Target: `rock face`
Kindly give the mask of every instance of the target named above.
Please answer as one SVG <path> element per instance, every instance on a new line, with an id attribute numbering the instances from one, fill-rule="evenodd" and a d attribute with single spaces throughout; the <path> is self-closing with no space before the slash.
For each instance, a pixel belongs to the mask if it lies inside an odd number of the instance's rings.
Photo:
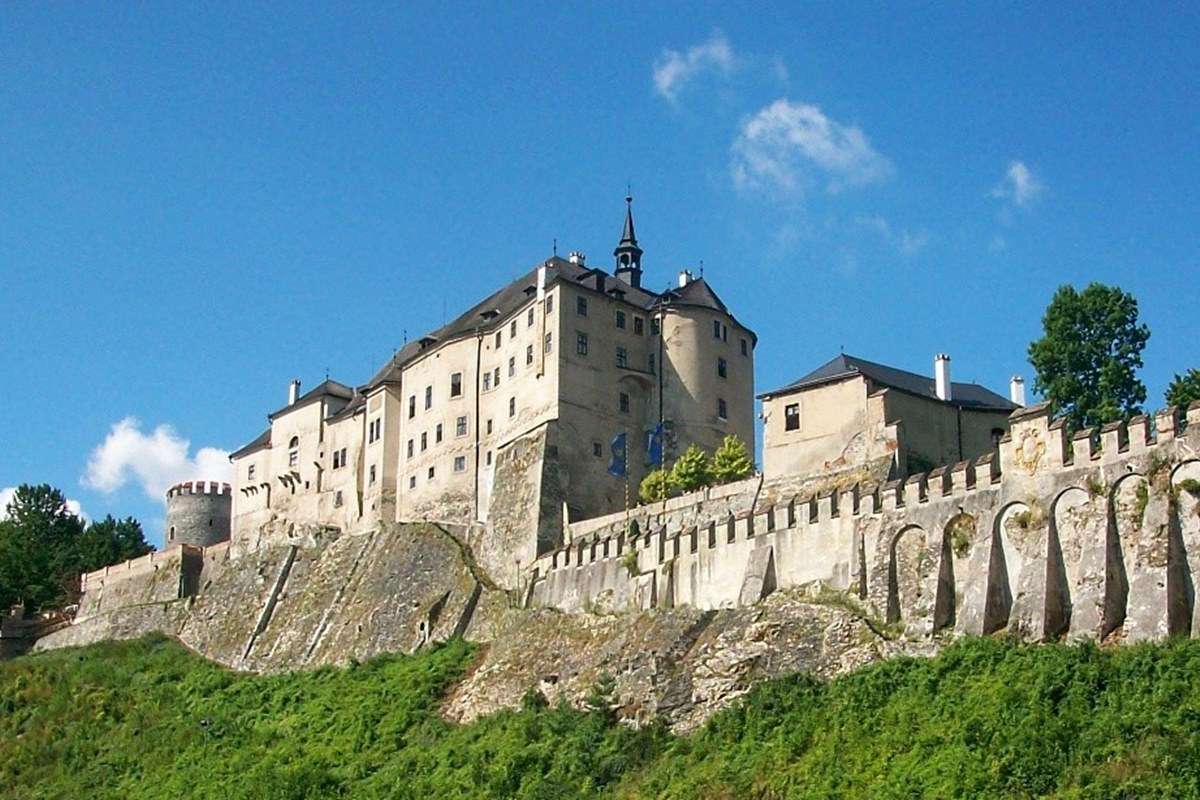
<path id="1" fill-rule="evenodd" d="M 506 577 L 522 589 L 501 589 L 489 568 L 507 568 L 504 545 L 480 540 L 481 530 L 431 524 L 393 524 L 355 535 L 278 519 L 263 526 L 251 548 L 217 546 L 175 556 L 170 552 L 88 576 L 77 623 L 38 640 L 40 650 L 162 630 L 213 660 L 238 669 L 272 671 L 336 664 L 389 652 L 410 652 L 459 634 L 481 645 L 478 662 L 446 701 L 445 714 L 460 721 L 516 704 L 529 689 L 579 704 L 603 675 L 613 676 L 621 715 L 636 722 L 661 717 L 677 730 L 690 730 L 762 680 L 801 670 L 827 677 L 899 653 L 930 654 L 950 636 L 1004 633 L 1030 640 L 1088 639 L 1118 642 L 1200 634 L 1195 582 L 1200 574 L 1200 412 L 1197 405 L 1184 428 L 1175 414 L 1159 414 L 1153 438 L 1146 419 L 1071 439 L 1038 408 L 1021 411 L 998 455 L 863 491 L 843 485 L 798 497 L 751 480 L 632 515 L 566 526 L 576 537 Z M 549 444 L 537 438 L 515 453 L 528 480 L 503 488 L 513 513 L 543 520 Z"/>
<path id="2" fill-rule="evenodd" d="M 338 536 L 316 530 L 292 529 L 293 544 L 276 543 L 233 558 L 225 548 L 205 560 L 199 593 L 193 597 L 138 603 L 101 611 L 38 641 L 39 650 L 164 632 L 208 658 L 240 670 L 277 671 L 362 660 L 382 653 L 411 652 L 458 634 L 482 645 L 478 664 L 445 703 L 446 716 L 462 721 L 518 704 L 527 690 L 540 690 L 554 703 L 561 697 L 578 706 L 602 674 L 615 677 L 621 715 L 640 722 L 662 715 L 678 730 L 690 729 L 764 679 L 801 669 L 829 676 L 892 653 L 900 646 L 879 637 L 855 613 L 796 591 L 777 592 L 753 607 L 713 611 L 679 608 L 620 615 L 566 614 L 550 609 L 520 609 L 515 593 L 498 589 L 476 565 L 459 537 L 464 532 L 431 525 L 394 525 L 372 533 Z M 146 574 L 147 585 L 164 581 L 162 572 Z"/>

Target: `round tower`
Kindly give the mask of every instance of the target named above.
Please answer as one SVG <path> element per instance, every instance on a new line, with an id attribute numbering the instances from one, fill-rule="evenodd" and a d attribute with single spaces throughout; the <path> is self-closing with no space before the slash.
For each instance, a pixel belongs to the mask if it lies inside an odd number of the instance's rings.
<path id="1" fill-rule="evenodd" d="M 178 483 L 167 491 L 167 500 L 165 547 L 170 547 L 181 544 L 207 546 L 226 541 L 230 539 L 232 498 L 230 483 L 197 480 Z"/>

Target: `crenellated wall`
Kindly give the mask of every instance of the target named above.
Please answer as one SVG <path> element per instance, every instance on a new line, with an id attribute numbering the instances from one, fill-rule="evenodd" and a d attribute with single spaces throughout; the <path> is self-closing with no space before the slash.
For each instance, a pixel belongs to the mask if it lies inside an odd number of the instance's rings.
<path id="1" fill-rule="evenodd" d="M 780 588 L 801 587 L 842 592 L 876 622 L 910 638 L 946 631 L 984 635 L 1003 629 L 1027 639 L 1100 639 L 1115 635 L 1130 641 L 1200 633 L 1200 610 L 1194 586 L 1200 572 L 1200 404 L 1193 405 L 1184 421 L 1174 409 L 1120 423 L 1070 436 L 1042 405 L 1016 411 L 996 453 L 883 485 L 823 486 L 791 494 L 751 481 L 633 511 L 567 526 L 570 542 L 534 562 L 527 595 L 531 604 L 569 611 L 611 611 L 689 606 L 707 610 L 751 605 Z"/>

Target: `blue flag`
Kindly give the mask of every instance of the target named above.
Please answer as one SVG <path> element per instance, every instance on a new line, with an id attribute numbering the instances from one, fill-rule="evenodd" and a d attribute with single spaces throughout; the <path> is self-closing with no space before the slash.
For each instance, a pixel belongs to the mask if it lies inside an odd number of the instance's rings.
<path id="1" fill-rule="evenodd" d="M 609 474 L 615 477 L 625 477 L 627 470 L 627 437 L 626 433 L 621 433 L 613 438 L 610 445 L 611 453 L 611 458 L 608 470 Z"/>
<path id="2" fill-rule="evenodd" d="M 648 432 L 647 455 L 649 463 L 662 466 L 664 453 L 663 443 L 664 435 L 664 426 L 660 422 L 656 427 Z"/>

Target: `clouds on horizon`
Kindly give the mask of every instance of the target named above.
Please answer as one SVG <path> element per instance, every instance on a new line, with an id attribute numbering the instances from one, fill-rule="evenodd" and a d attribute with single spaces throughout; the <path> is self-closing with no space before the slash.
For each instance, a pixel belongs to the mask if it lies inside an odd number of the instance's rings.
<path id="1" fill-rule="evenodd" d="M 887 179 L 894 171 L 891 162 L 873 147 L 865 133 L 856 126 L 842 124 L 824 114 L 818 106 L 782 98 L 761 109 L 743 122 L 731 147 L 730 173 L 735 187 L 740 191 L 765 191 L 778 196 L 800 196 L 814 184 L 824 182 L 827 191 L 835 193 L 850 187 L 862 186 Z"/>
<path id="2" fill-rule="evenodd" d="M 232 465 L 228 462 L 229 451 L 213 447 L 200 447 L 193 456 L 189 455 L 191 442 L 179 435 L 171 425 L 161 424 L 148 433 L 142 431 L 139 421 L 133 417 L 126 417 L 113 425 L 104 441 L 91 452 L 81 484 L 108 495 L 131 483 L 137 483 L 148 497 L 164 503 L 166 490 L 177 482 L 193 479 L 228 481 L 232 480 Z"/>
<path id="3" fill-rule="evenodd" d="M 653 82 L 656 93 L 671 103 L 675 103 L 684 87 L 696 77 L 706 72 L 715 72 L 725 74 L 732 72 L 736 64 L 736 59 L 732 48 L 721 30 L 715 30 L 708 39 L 682 52 L 665 48 L 653 66 Z"/>

